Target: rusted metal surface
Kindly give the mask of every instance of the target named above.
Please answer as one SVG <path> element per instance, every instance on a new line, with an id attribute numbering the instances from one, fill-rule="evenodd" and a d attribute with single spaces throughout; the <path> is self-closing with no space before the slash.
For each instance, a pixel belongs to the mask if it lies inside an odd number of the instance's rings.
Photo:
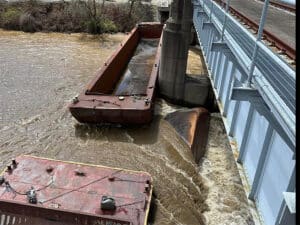
<path id="1" fill-rule="evenodd" d="M 190 148 L 193 154 L 196 163 L 199 163 L 200 159 L 201 159 L 205 152 L 207 143 L 209 127 L 210 114 L 205 108 L 201 107 L 180 111 L 178 111 L 168 114 L 165 118 L 175 129 L 177 132 L 187 144 Z"/>
<path id="2" fill-rule="evenodd" d="M 155 22 L 144 22 L 146 23 L 142 23 L 138 24 L 138 30 L 140 34 L 141 37 L 146 38 L 160 38 L 161 36 L 163 25 L 163 24 Z"/>
<path id="3" fill-rule="evenodd" d="M 161 44 L 161 38 L 157 49 L 155 59 L 148 82 L 146 90 L 138 95 L 133 95 L 119 96 L 114 94 L 114 90 L 137 46 L 141 38 L 148 39 L 160 38 L 163 25 L 159 23 L 140 23 L 129 34 L 129 35 L 116 51 L 105 64 L 97 73 L 95 77 L 84 91 L 69 105 L 69 109 L 72 114 L 79 122 L 86 123 L 100 123 L 107 122 L 111 123 L 138 124 L 149 123 L 152 119 L 153 104 L 155 87 L 158 72 Z"/>
<path id="4" fill-rule="evenodd" d="M 70 224 L 92 224 L 139 225 L 146 224 L 149 210 L 152 192 L 152 177 L 146 172 L 129 171 L 121 169 L 89 165 L 58 161 L 28 156 L 21 156 L 16 159 L 18 164 L 10 171 L 6 170 L 3 174 L 6 182 L 0 186 L 0 225 L 4 221 L 8 222 L 4 224 L 59 224 L 67 225 Z M 108 196 L 114 198 L 116 203 L 116 210 L 102 210 L 100 206 L 102 196 Z M 36 190 L 37 198 L 37 203 L 33 204 L 29 203 L 26 193 L 32 187 Z"/>
<path id="5" fill-rule="evenodd" d="M 140 38 L 137 26 L 129 34 L 125 41 L 121 43 L 119 48 L 113 54 L 100 70 L 98 71 L 96 75 L 90 83 L 85 91 L 84 95 L 92 95 L 99 94 L 97 95 L 106 94 L 112 94 L 114 87 L 119 79 L 121 74 L 124 70 L 129 60 L 132 56 Z"/>
<path id="6" fill-rule="evenodd" d="M 263 31 L 263 38 L 271 43 L 282 52 L 287 55 L 287 56 L 293 60 L 296 60 L 296 49 L 291 46 L 287 43 L 277 37 L 277 36 L 270 32 L 265 29 Z M 259 24 L 252 20 L 242 13 L 230 6 L 229 9 L 232 14 L 236 16 L 242 21 L 249 26 L 249 27 L 257 32 L 259 27 Z M 226 7 L 226 2 L 222 0 L 215 0 L 216 2 L 225 7 Z"/>
<path id="7" fill-rule="evenodd" d="M 115 224 L 128 225 L 133 224 L 128 221 L 122 220 L 112 219 L 105 215 L 97 216 L 90 214 L 65 210 L 61 209 L 61 210 L 32 205 L 24 203 L 18 203 L 14 201 L 8 200 L 0 200 L 0 214 L 3 214 L 3 218 L 1 222 L 6 221 L 5 225 L 8 223 L 12 225 L 14 224 L 29 225 L 53 224 L 53 225 L 58 223 L 62 225 L 67 225 L 76 224 L 81 225 L 85 224 L 89 225 L 110 222 L 110 224 Z"/>

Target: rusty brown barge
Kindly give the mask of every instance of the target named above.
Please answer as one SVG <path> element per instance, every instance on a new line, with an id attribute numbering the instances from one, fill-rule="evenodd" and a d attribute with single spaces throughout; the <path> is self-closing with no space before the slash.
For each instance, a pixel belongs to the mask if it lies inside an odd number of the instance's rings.
<path id="1" fill-rule="evenodd" d="M 0 176 L 0 224 L 13 225 L 17 224 L 26 225 L 96 225 L 100 224 L 123 225 L 146 225 L 149 211 L 152 193 L 152 178 L 147 172 L 135 171 L 101 166 L 62 161 L 23 155 L 12 160 L 12 162 Z"/>
<path id="2" fill-rule="evenodd" d="M 147 23 L 139 23 L 128 35 L 100 70 L 96 74 L 94 78 L 78 97 L 74 98 L 72 103 L 68 106 L 72 115 L 81 123 L 111 123 L 134 124 L 141 124 L 148 123 L 152 120 L 153 110 L 153 102 L 158 71 L 161 47 L 161 37 L 163 25 L 159 23 Z"/>

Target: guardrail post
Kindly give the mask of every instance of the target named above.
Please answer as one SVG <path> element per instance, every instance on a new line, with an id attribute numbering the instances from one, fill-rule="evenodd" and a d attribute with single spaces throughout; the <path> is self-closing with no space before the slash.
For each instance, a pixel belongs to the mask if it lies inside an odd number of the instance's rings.
<path id="1" fill-rule="evenodd" d="M 221 38 L 222 43 L 224 39 L 224 34 L 226 25 L 227 19 L 229 8 L 230 0 L 227 0 L 226 3 L 226 11 L 223 25 L 222 29 Z"/>
<path id="2" fill-rule="evenodd" d="M 213 1 L 211 0 L 210 14 L 209 17 L 209 22 L 211 22 L 212 15 L 213 9 Z"/>
<path id="3" fill-rule="evenodd" d="M 269 0 L 265 0 L 265 2 L 263 8 L 262 14 L 259 26 L 257 38 L 255 43 L 254 50 L 252 56 L 252 60 L 250 66 L 247 83 L 247 86 L 250 87 L 252 79 L 255 66 L 255 62 L 257 54 L 258 48 L 258 42 L 260 42 L 262 35 L 265 23 L 267 12 L 268 7 L 269 3 Z"/>

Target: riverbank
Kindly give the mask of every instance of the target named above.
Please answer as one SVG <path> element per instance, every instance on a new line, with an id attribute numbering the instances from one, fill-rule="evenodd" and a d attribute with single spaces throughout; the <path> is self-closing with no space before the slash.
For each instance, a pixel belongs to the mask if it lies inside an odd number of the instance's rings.
<path id="1" fill-rule="evenodd" d="M 95 34 L 107 33 L 126 32 L 130 31 L 135 25 L 136 23 L 145 21 L 149 22 L 154 21 L 155 11 L 153 6 L 149 4 L 143 4 L 139 1 L 128 3 L 103 2 L 75 0 L 73 1 L 46 2 L 31 0 L 27 1 L 9 2 L 0 2 L 0 28 L 11 30 L 18 30 L 26 32 L 65 32 L 69 33 L 80 32 L 85 32 Z"/>

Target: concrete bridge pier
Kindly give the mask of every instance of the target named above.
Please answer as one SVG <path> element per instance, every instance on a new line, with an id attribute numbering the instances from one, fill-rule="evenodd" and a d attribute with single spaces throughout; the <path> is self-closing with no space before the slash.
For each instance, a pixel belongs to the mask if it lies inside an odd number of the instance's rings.
<path id="1" fill-rule="evenodd" d="M 162 51 L 161 56 L 159 76 L 159 87 L 161 95 L 175 103 L 181 104 L 198 105 L 205 105 L 208 97 L 210 83 L 207 76 L 202 76 L 198 79 L 194 77 L 190 77 L 186 75 L 187 62 L 189 46 L 191 38 L 191 31 L 193 20 L 193 8 L 191 0 L 173 0 L 170 7 L 170 16 L 166 23 L 166 26 L 163 31 Z"/>

